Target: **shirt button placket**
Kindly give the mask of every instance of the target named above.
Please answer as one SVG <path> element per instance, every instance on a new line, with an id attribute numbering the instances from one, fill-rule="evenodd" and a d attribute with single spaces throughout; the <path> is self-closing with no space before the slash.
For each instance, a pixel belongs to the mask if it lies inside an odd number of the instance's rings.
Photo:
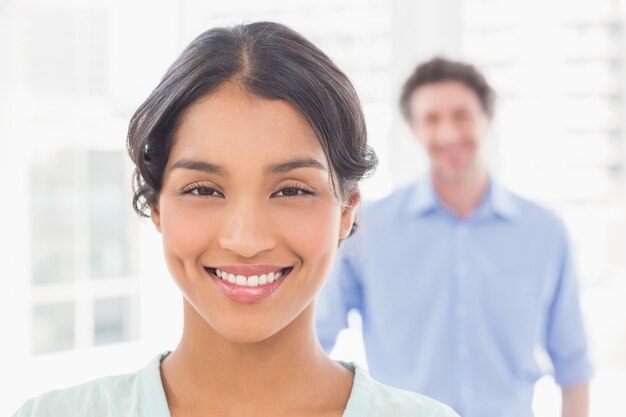
<path id="1" fill-rule="evenodd" d="M 462 303 L 457 304 L 456 309 L 456 317 L 461 320 L 465 319 L 468 315 L 468 311 L 467 307 L 464 303 L 460 302 Z"/>
<path id="2" fill-rule="evenodd" d="M 472 392 L 471 387 L 467 386 L 468 385 L 463 385 L 462 387 L 461 385 L 459 392 L 459 396 L 465 401 L 467 401 L 471 399 L 472 397 Z"/>
<path id="3" fill-rule="evenodd" d="M 462 278 L 466 276 L 467 274 L 467 265 L 464 261 L 460 261 L 456 264 L 455 268 L 455 272 L 458 278 Z"/>
<path id="4" fill-rule="evenodd" d="M 460 360 L 466 360 L 469 358 L 470 354 L 469 349 L 466 345 L 462 344 L 458 347 L 457 352 L 457 354 Z"/>
<path id="5" fill-rule="evenodd" d="M 454 307 L 454 314 L 456 319 L 458 331 L 458 343 L 456 351 L 457 360 L 459 365 L 460 375 L 458 396 L 465 408 L 471 397 L 470 380 L 470 353 L 467 324 L 467 318 L 469 313 L 468 306 L 468 297 L 471 290 L 468 276 L 469 272 L 468 261 L 468 254 L 469 248 L 468 244 L 469 226 L 465 223 L 459 223 L 456 228 L 455 232 L 456 252 L 456 262 L 453 268 L 453 272 L 456 283 L 457 293 L 457 301 Z"/>

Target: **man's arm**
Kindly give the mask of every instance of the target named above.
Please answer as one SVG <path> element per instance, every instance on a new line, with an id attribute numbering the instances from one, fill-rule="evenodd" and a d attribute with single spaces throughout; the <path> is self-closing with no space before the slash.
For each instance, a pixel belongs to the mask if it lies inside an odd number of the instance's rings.
<path id="1" fill-rule="evenodd" d="M 589 413 L 589 383 L 575 385 L 568 387 L 562 388 L 562 417 L 588 417 Z"/>
<path id="2" fill-rule="evenodd" d="M 562 417 L 587 417 L 589 412 L 589 382 L 594 373 L 590 362 L 587 343 L 579 299 L 579 289 L 573 266 L 573 258 L 568 237 L 563 225 L 560 238 L 561 242 L 560 269 L 554 296 L 550 310 L 548 323 L 547 348 L 554 366 L 556 382 L 562 387 Z"/>
<path id="3" fill-rule="evenodd" d="M 347 317 L 349 311 L 353 309 L 361 310 L 361 290 L 356 272 L 351 264 L 344 247 L 338 252 L 337 258 L 326 284 L 319 294 L 316 301 L 316 330 L 319 342 L 329 355 L 335 344 L 338 333 L 348 326 Z"/>

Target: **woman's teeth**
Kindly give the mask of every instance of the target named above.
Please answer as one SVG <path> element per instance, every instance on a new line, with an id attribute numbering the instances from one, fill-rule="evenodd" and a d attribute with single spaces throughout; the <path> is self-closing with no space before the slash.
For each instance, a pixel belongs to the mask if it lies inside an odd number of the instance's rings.
<path id="1" fill-rule="evenodd" d="M 223 272 L 216 268 L 216 275 L 223 280 L 235 285 L 244 286 L 251 286 L 251 287 L 268 284 L 273 282 L 279 279 L 283 276 L 283 272 L 281 271 L 274 272 L 257 276 L 255 275 L 247 277 L 242 275 L 236 275 Z"/>

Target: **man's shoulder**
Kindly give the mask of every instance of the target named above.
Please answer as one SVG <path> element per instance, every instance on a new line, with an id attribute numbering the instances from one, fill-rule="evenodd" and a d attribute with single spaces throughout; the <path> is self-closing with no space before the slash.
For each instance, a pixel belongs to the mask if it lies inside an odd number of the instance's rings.
<path id="1" fill-rule="evenodd" d="M 411 183 L 400 188 L 383 198 L 377 200 L 364 203 L 362 211 L 362 216 L 366 219 L 380 218 L 382 215 L 389 214 L 397 215 L 400 212 L 406 209 L 412 195 L 419 184 Z"/>
<path id="2" fill-rule="evenodd" d="M 84 416 L 88 415 L 101 417 L 116 416 L 130 417 L 137 416 L 138 406 L 139 372 L 127 374 L 102 377 L 82 384 L 62 389 L 51 391 L 28 400 L 12 417 L 50 417 L 63 415 L 65 417 Z"/>
<path id="3" fill-rule="evenodd" d="M 506 196 L 515 208 L 516 215 L 515 219 L 525 226 L 532 224 L 543 228 L 561 230 L 563 229 L 563 223 L 561 219 L 554 210 L 535 201 L 520 195 L 508 189 L 501 189 L 502 193 L 506 195 Z"/>
<path id="4" fill-rule="evenodd" d="M 458 415 L 448 406 L 424 395 L 393 387 L 374 381 L 371 395 L 370 404 L 371 416 L 395 416 L 402 417 L 407 416 L 422 417 L 458 417 Z"/>

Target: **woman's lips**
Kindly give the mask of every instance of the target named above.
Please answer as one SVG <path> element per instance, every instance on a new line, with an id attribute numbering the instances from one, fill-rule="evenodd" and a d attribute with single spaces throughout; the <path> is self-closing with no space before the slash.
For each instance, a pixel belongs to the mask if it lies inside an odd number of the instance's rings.
<path id="1" fill-rule="evenodd" d="M 287 268 L 283 266 L 264 264 L 256 264 L 254 265 L 216 265 L 209 269 L 221 270 L 220 271 L 230 274 L 246 276 L 246 277 L 255 275 L 259 276 L 263 274 L 267 274 L 271 272 L 276 273 Z"/>
<path id="2" fill-rule="evenodd" d="M 205 269 L 215 282 L 217 286 L 226 296 L 235 301 L 245 303 L 252 303 L 259 302 L 267 298 L 273 294 L 283 282 L 285 278 L 293 268 L 289 267 L 283 268 L 274 266 L 262 265 L 256 265 L 254 266 L 227 266 L 220 268 L 205 267 Z"/>

